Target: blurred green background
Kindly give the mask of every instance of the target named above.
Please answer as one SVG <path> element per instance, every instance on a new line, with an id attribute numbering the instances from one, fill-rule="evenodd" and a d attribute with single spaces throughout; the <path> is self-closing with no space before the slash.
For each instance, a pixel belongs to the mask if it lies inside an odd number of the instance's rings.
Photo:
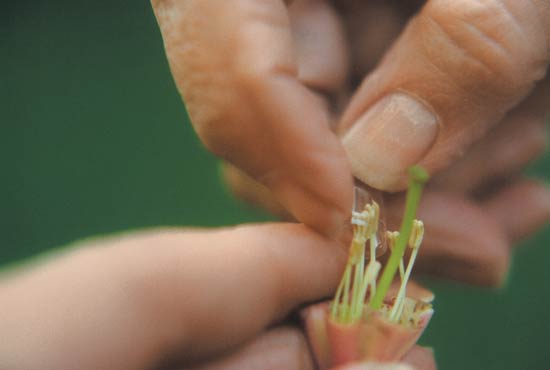
<path id="1" fill-rule="evenodd" d="M 158 30 L 148 1 L 73 1 L 21 1 L 4 3 L 0 14 L 2 39 L 0 47 L 1 127 L 0 145 L 1 177 L 0 264 L 7 264 L 83 237 L 124 230 L 159 225 L 225 225 L 266 219 L 266 215 L 246 208 L 230 197 L 220 182 L 216 160 L 201 147 L 187 121 L 185 111 L 171 79 Z M 435 347 L 440 368 L 445 370 L 472 369 L 550 369 L 550 268 L 550 232 L 548 228 L 517 249 L 508 286 L 498 292 L 433 281 L 427 283 L 437 291 L 436 315 L 422 342 Z M 549 179 L 550 161 L 548 157 L 533 165 L 529 172 Z"/>

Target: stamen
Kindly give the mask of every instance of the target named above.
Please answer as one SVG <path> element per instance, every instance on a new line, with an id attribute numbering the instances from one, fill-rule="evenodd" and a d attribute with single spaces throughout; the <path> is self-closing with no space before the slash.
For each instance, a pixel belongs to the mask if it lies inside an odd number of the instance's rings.
<path id="1" fill-rule="evenodd" d="M 423 240 L 424 232 L 424 225 L 422 221 L 414 219 L 413 223 L 413 227 L 410 238 L 408 243 L 410 248 L 419 248 Z"/>
<path id="2" fill-rule="evenodd" d="M 374 201 L 367 203 L 372 198 L 367 190 L 356 185 L 354 204 L 351 220 L 353 227 L 353 237 L 350 247 L 348 260 L 334 299 L 331 305 L 331 318 L 341 324 L 349 324 L 360 320 L 365 310 L 367 292 L 369 292 L 368 304 L 373 309 L 381 312 L 392 321 L 402 320 L 404 310 L 408 313 L 409 307 L 405 308 L 406 294 L 406 287 L 423 237 L 424 229 L 422 222 L 414 219 L 422 190 L 423 184 L 429 179 L 427 174 L 421 167 L 411 167 L 409 171 L 411 180 L 407 196 L 405 212 L 400 231 L 388 232 L 384 235 L 392 252 L 379 281 L 378 277 L 381 270 L 381 265 L 377 260 L 376 252 L 380 245 L 378 232 L 380 212 L 378 204 Z M 382 304 L 396 272 L 399 268 L 401 283 L 395 302 L 391 308 Z M 413 249 L 406 268 L 404 264 L 404 252 L 407 245 Z M 368 260 L 366 265 L 366 243 L 370 241 Z"/>
<path id="3" fill-rule="evenodd" d="M 366 204 L 361 212 L 353 211 L 351 221 L 353 228 L 353 236 L 346 268 L 331 307 L 331 314 L 333 318 L 342 323 L 349 323 L 360 319 L 365 303 L 366 290 L 370 288 L 372 293 L 375 289 L 377 276 L 380 269 L 380 265 L 376 260 L 376 249 L 378 245 L 376 234 L 378 230 L 379 214 L 379 207 L 377 203 L 373 201 L 372 203 Z M 370 259 L 368 267 L 365 270 L 365 243 L 370 240 Z"/>
<path id="4" fill-rule="evenodd" d="M 365 226 L 365 228 L 368 224 L 368 223 L 364 218 L 364 212 L 358 212 L 354 211 L 352 212 L 352 216 L 351 223 L 354 225 L 361 226 Z"/>
<path id="5" fill-rule="evenodd" d="M 375 201 L 364 208 L 368 212 L 371 219 L 371 223 L 367 234 L 370 239 L 370 262 L 373 263 L 376 259 L 376 250 L 379 244 L 377 236 L 378 227 L 379 223 L 380 209 L 378 204 Z"/>
<path id="6" fill-rule="evenodd" d="M 394 249 L 396 243 L 399 236 L 399 231 L 387 231 L 386 234 L 386 238 L 390 251 Z M 404 264 L 403 259 L 402 257 L 399 263 L 399 268 L 400 278 L 402 282 L 404 278 Z"/>
<path id="7" fill-rule="evenodd" d="M 375 262 L 369 264 L 365 273 L 364 280 L 365 289 L 364 287 L 363 301 L 368 287 L 370 287 L 370 299 L 374 296 L 376 289 L 376 281 L 381 268 L 381 263 L 377 261 L 373 261 Z"/>
<path id="8" fill-rule="evenodd" d="M 424 235 L 424 226 L 422 221 L 414 219 L 411 234 L 408 245 L 412 250 L 411 256 L 410 256 L 404 276 L 402 279 L 399 291 L 390 314 L 390 320 L 395 322 L 399 321 L 399 319 L 403 310 L 403 303 L 406 297 L 406 286 L 410 277 L 414 263 Z"/>

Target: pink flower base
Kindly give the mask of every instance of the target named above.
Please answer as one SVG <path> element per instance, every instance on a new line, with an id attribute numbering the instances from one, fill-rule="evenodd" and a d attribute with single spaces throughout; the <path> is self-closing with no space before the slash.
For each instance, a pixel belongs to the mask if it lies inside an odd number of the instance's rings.
<path id="1" fill-rule="evenodd" d="M 359 362 L 395 362 L 401 360 L 414 346 L 431 319 L 432 311 L 428 311 L 419 318 L 418 324 L 414 327 L 408 327 L 387 321 L 378 311 L 368 314 L 366 319 L 354 324 L 340 324 L 335 322 L 330 318 L 329 301 L 310 306 L 303 311 L 303 316 L 306 332 L 315 358 L 320 370 L 330 369 L 334 367 Z M 414 298 L 426 302 L 432 299 L 434 295 L 419 286 L 415 286 L 412 290 Z"/>

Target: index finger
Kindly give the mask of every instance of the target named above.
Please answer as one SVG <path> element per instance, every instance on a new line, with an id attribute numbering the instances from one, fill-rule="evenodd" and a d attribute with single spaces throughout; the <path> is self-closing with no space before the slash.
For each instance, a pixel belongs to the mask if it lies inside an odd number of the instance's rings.
<path id="1" fill-rule="evenodd" d="M 138 369 L 153 368 L 159 360 L 174 357 L 186 363 L 224 352 L 258 335 L 265 327 L 282 318 L 297 305 L 327 296 L 335 289 L 345 258 L 345 253 L 330 240 L 301 225 L 269 224 L 208 231 L 159 230 L 90 243 L 84 248 L 24 273 L 14 275 L 0 284 L 0 330 L 2 337 L 0 360 L 3 369 Z"/>
<path id="2" fill-rule="evenodd" d="M 339 140 L 330 130 L 327 107 L 298 79 L 298 69 L 286 4 L 281 0 L 241 0 L 237 1 L 205 0 L 171 1 L 157 0 L 153 4 L 164 41 L 167 55 L 178 88 L 185 102 L 191 120 L 198 134 L 208 149 L 239 167 L 271 189 L 281 203 L 299 220 L 326 234 L 330 234 L 342 225 L 350 208 L 352 195 L 352 178 L 345 152 Z"/>

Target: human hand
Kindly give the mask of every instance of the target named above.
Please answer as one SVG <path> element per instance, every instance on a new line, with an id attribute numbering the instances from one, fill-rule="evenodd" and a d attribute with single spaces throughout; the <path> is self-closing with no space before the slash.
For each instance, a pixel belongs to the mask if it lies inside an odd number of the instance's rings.
<path id="1" fill-rule="evenodd" d="M 209 149 L 242 169 L 269 189 L 280 203 L 297 219 L 328 235 L 336 233 L 351 208 L 352 174 L 371 186 L 392 191 L 403 189 L 405 168 L 417 162 L 433 174 L 453 162 L 481 137 L 483 160 L 470 167 L 464 166 L 439 184 L 462 196 L 480 185 L 479 180 L 494 182 L 514 173 L 543 149 L 543 117 L 550 100 L 548 77 L 543 82 L 550 57 L 550 4 L 547 0 L 525 1 L 428 1 L 419 14 L 413 16 L 422 2 L 394 2 L 347 0 L 330 2 L 322 0 L 231 0 L 152 0 L 163 37 L 170 66 L 198 134 Z M 522 219 L 528 206 L 536 207 L 529 213 L 540 215 L 536 220 L 528 215 L 530 227 L 515 223 L 510 229 L 524 231 L 540 224 L 544 206 L 526 203 L 516 217 Z M 525 199 L 548 199 L 548 193 L 535 186 L 512 185 L 512 193 L 522 193 Z M 495 208 L 506 209 L 509 197 L 494 191 L 488 201 Z M 366 76 L 365 80 L 352 95 L 349 82 L 357 83 Z M 491 214 L 489 224 L 497 224 Z"/>
<path id="2" fill-rule="evenodd" d="M 287 224 L 266 224 L 215 230 L 196 230 L 162 229 L 86 241 L 59 255 L 26 268 L 4 273 L 0 282 L 0 368 L 14 370 L 57 369 L 131 370 L 188 368 L 213 369 L 313 369 L 312 359 L 301 331 L 283 322 L 290 311 L 303 304 L 329 296 L 337 286 L 346 256 L 333 240 L 322 237 L 303 225 Z M 431 352 L 419 347 L 408 358 L 409 363 L 425 364 L 417 370 L 427 370 L 434 366 Z"/>

